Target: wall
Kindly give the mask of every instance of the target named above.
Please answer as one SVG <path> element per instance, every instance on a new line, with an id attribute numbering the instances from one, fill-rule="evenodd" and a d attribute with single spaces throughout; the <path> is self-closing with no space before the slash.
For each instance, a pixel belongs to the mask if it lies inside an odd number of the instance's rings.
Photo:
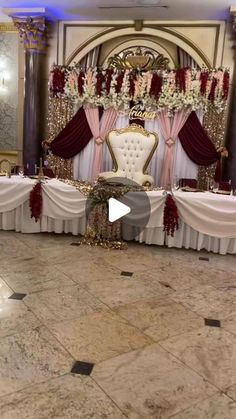
<path id="1" fill-rule="evenodd" d="M 0 150 L 16 150 L 18 142 L 18 33 L 12 29 L 10 25 L 5 24 L 0 24 Z M 2 84 L 4 78 L 4 86 Z"/>

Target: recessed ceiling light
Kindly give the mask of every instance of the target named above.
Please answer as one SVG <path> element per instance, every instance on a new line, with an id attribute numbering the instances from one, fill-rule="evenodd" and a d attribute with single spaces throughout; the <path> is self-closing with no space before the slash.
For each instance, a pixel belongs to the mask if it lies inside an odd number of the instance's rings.
<path id="1" fill-rule="evenodd" d="M 159 4 L 161 0 L 137 0 L 136 3 L 137 4 L 146 6 L 144 5 L 151 5 L 155 6 L 159 5 Z"/>
<path id="2" fill-rule="evenodd" d="M 148 8 L 155 8 L 155 7 L 159 8 L 163 8 L 167 9 L 170 7 L 166 5 L 161 5 L 161 0 L 137 0 L 131 5 L 129 1 L 127 6 L 127 4 L 117 6 L 119 5 L 113 6 L 115 5 L 108 6 L 102 5 L 98 6 L 98 9 L 125 9 Z"/>

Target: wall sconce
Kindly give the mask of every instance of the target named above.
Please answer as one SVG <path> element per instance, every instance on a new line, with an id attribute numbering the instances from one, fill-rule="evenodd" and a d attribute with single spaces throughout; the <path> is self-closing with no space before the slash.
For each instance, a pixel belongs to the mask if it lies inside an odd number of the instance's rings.
<path id="1" fill-rule="evenodd" d="M 1 72 L 0 75 L 0 88 L 4 88 L 5 86 L 5 81 L 4 76 Z"/>
<path id="2" fill-rule="evenodd" d="M 7 85 L 8 75 L 4 72 L 0 70 L 0 93 L 3 93 L 7 91 Z"/>

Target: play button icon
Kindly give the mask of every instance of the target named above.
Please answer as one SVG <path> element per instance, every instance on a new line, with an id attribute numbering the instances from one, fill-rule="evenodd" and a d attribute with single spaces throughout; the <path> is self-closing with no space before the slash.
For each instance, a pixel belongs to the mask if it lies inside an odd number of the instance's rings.
<path id="1" fill-rule="evenodd" d="M 148 194 L 143 186 L 135 182 L 131 179 L 123 177 L 113 177 L 108 179 L 96 182 L 90 191 L 86 203 L 86 214 L 88 230 L 91 228 L 92 234 L 98 234 L 99 238 L 109 239 L 112 228 L 112 223 L 120 220 L 121 238 L 125 240 L 129 240 L 134 239 L 139 236 L 149 223 L 151 211 L 152 194 Z"/>
<path id="2" fill-rule="evenodd" d="M 131 211 L 130 207 L 122 203 L 116 199 L 112 198 L 111 197 L 108 201 L 108 217 L 110 222 L 113 222 L 123 217 L 131 212 Z"/>

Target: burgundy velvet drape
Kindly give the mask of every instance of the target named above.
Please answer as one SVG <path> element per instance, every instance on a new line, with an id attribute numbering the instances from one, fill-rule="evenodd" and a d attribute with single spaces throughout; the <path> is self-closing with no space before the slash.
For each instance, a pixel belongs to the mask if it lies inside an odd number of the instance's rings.
<path id="1" fill-rule="evenodd" d="M 208 166 L 220 160 L 220 156 L 217 152 L 214 145 L 206 132 L 202 126 L 195 112 L 191 112 L 185 124 L 180 131 L 178 135 L 183 148 L 190 159 L 196 164 L 202 166 Z"/>
<path id="2" fill-rule="evenodd" d="M 81 107 L 69 122 L 66 126 L 57 136 L 51 143 L 51 147 L 52 153 L 62 158 L 67 159 L 74 157 L 77 154 L 86 146 L 92 137 L 92 134 L 88 124 L 86 116 L 83 108 Z"/>
<path id="3" fill-rule="evenodd" d="M 183 148 L 190 159 L 196 164 L 200 166 L 209 166 L 216 162 L 217 162 L 215 173 L 215 181 L 219 182 L 221 179 L 221 166 L 220 162 L 221 156 L 216 150 L 214 145 L 206 132 L 202 126 L 195 112 L 192 111 L 187 120 L 185 124 L 182 128 L 179 133 L 179 138 Z"/>
<path id="4" fill-rule="evenodd" d="M 84 110 L 82 106 L 73 117 L 62 131 L 58 134 L 56 138 L 52 141 L 50 146 L 52 153 L 62 158 L 67 159 L 74 157 L 76 154 L 80 153 L 92 138 L 92 134 L 89 126 L 87 120 Z M 103 109 L 99 108 L 99 115 L 101 119 Z"/>

